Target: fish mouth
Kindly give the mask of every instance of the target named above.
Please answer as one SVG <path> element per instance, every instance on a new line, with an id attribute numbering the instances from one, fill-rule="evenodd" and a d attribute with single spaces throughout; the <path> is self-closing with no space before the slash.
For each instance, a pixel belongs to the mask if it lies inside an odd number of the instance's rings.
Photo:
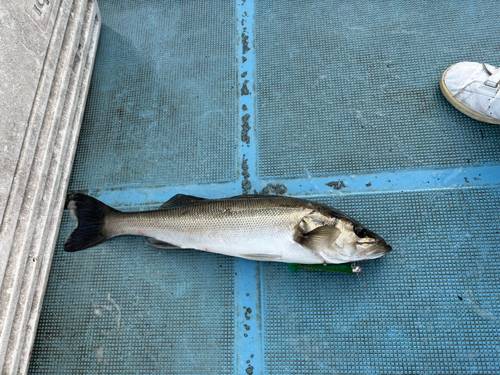
<path id="1" fill-rule="evenodd" d="M 383 243 L 379 243 L 377 247 L 376 245 L 376 249 L 373 253 L 377 258 L 382 256 L 392 251 L 392 247 L 384 242 Z"/>
<path id="2" fill-rule="evenodd" d="M 362 251 L 362 255 L 366 257 L 366 259 L 373 259 L 381 257 L 388 253 L 392 251 L 392 247 L 383 241 L 378 241 Z"/>
<path id="3" fill-rule="evenodd" d="M 384 254 L 389 252 L 392 251 L 392 247 L 391 246 L 384 242 L 383 243 L 381 246 L 382 250 L 383 248 Z"/>

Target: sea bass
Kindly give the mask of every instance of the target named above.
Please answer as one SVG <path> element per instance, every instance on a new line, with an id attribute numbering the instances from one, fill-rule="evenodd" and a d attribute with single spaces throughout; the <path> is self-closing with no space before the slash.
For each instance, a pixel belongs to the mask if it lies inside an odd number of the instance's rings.
<path id="1" fill-rule="evenodd" d="M 279 196 L 245 195 L 222 199 L 208 199 L 178 194 L 161 206 L 158 210 L 132 213 L 118 211 L 87 195 L 76 193 L 68 198 L 67 207 L 78 222 L 77 226 L 65 241 L 64 247 L 69 253 L 97 245 L 110 238 L 121 235 L 132 235 L 147 236 L 151 245 L 160 248 L 179 248 L 194 249 L 254 260 L 309 264 L 336 264 L 378 258 L 391 251 L 391 247 L 380 237 L 343 213 L 325 205 L 295 198 Z"/>

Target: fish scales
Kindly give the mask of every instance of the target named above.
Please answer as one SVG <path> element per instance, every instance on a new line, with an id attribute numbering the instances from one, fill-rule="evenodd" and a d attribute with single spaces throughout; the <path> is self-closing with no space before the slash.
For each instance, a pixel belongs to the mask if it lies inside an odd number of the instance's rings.
<path id="1" fill-rule="evenodd" d="M 78 221 L 78 225 L 65 242 L 65 250 L 71 252 L 86 249 L 116 236 L 130 234 L 150 237 L 150 245 L 161 248 L 189 248 L 256 260 L 308 264 L 341 263 L 377 258 L 391 251 L 391 247 L 380 237 L 345 214 L 328 206 L 296 198 L 276 196 L 242 196 L 220 199 L 207 199 L 179 194 L 173 197 L 156 211 L 125 213 L 118 211 L 91 197 L 83 194 L 75 194 L 69 197 L 67 207 Z"/>
<path id="2" fill-rule="evenodd" d="M 110 235 L 131 234 L 146 236 L 184 248 L 192 248 L 229 255 L 256 258 L 255 254 L 266 254 L 263 260 L 280 257 L 287 260 L 286 254 L 298 257 L 295 261 L 308 259 L 321 264 L 321 258 L 305 249 L 294 241 L 294 234 L 298 225 L 304 216 L 312 213 L 314 209 L 311 204 L 297 205 L 294 200 L 285 201 L 281 199 L 252 199 L 248 200 L 234 199 L 226 200 L 209 200 L 163 210 L 135 213 L 115 213 L 109 217 L 105 225 Z"/>

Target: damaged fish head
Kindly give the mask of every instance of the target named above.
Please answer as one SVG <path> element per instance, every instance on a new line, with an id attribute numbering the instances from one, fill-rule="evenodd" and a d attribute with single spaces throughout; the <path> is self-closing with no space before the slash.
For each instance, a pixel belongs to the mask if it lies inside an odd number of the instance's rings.
<path id="1" fill-rule="evenodd" d="M 392 249 L 382 238 L 358 223 L 345 218 L 339 218 L 334 226 L 338 231 L 338 235 L 329 248 L 325 249 L 321 254 L 326 262 L 331 263 L 349 262 L 379 258 L 392 250 Z"/>
<path id="2" fill-rule="evenodd" d="M 393 250 L 382 238 L 355 221 L 344 215 L 336 217 L 314 217 L 304 218 L 300 226 L 302 233 L 301 238 L 297 241 L 303 246 L 318 253 L 324 261 L 329 264 L 334 264 L 345 263 L 378 258 Z"/>

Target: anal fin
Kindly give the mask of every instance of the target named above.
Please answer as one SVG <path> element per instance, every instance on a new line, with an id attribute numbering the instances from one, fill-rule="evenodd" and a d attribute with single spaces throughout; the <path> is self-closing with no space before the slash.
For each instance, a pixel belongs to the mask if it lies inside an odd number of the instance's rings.
<path id="1" fill-rule="evenodd" d="M 267 254 L 261 254 L 255 253 L 257 254 L 243 254 L 239 255 L 240 257 L 251 260 L 262 261 L 277 261 L 283 258 L 279 255 Z"/>
<path id="2" fill-rule="evenodd" d="M 148 244 L 156 248 L 165 249 L 179 249 L 180 247 L 154 238 L 149 238 L 149 242 Z"/>

